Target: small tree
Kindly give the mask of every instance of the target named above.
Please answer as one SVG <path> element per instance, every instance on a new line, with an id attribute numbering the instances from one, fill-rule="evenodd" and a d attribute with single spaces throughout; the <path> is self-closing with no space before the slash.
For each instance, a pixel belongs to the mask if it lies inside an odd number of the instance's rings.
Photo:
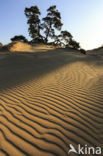
<path id="1" fill-rule="evenodd" d="M 42 35 L 40 33 L 41 28 L 42 29 L 39 17 L 40 14 L 41 16 L 41 14 L 38 7 L 37 6 L 33 6 L 29 8 L 25 8 L 25 14 L 28 20 L 27 22 L 29 25 L 29 30 L 28 28 L 29 34 L 35 43 L 36 42 L 43 40 L 42 39 Z"/>
<path id="2" fill-rule="evenodd" d="M 84 49 L 80 49 L 80 52 L 84 54 L 86 54 L 86 50 Z"/>
<path id="3" fill-rule="evenodd" d="M 66 31 L 60 31 L 62 32 L 58 35 L 55 35 L 55 42 L 56 44 L 61 46 L 62 47 L 66 47 L 64 46 L 69 45 L 69 43 L 72 38 L 72 37 L 71 33 L 65 30 Z"/>
<path id="4" fill-rule="evenodd" d="M 60 33 L 61 36 L 61 40 L 65 43 L 63 44 L 68 45 L 70 41 L 73 37 L 70 32 L 69 32 L 65 30 L 66 31 L 61 31 L 61 35 Z"/>
<path id="5" fill-rule="evenodd" d="M 70 39 L 69 44 L 69 46 L 77 50 L 81 49 L 80 48 L 80 44 L 74 40 L 72 39 Z"/>
<path id="6" fill-rule="evenodd" d="M 11 41 L 19 41 L 28 42 L 28 40 L 22 35 L 18 35 L 20 36 L 13 36 L 15 37 L 11 38 Z"/>
<path id="7" fill-rule="evenodd" d="M 53 39 L 54 37 L 55 39 L 55 29 L 60 30 L 61 30 L 61 28 L 63 24 L 61 22 L 61 16 L 59 11 L 57 9 L 56 11 L 56 6 L 52 6 L 48 8 L 47 11 L 47 16 L 44 18 L 43 19 L 42 27 L 46 30 L 44 31 L 45 35 L 45 41 L 47 44 L 48 40 L 49 37 Z"/>

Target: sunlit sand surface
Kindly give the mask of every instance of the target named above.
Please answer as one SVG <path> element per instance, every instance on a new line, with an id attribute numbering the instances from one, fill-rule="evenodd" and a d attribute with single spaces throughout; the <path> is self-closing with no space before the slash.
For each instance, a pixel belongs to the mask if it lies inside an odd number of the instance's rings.
<path id="1" fill-rule="evenodd" d="M 77 51 L 68 49 L 50 49 L 46 52 L 42 52 L 39 48 L 39 52 L 28 54 L 21 53 L 21 55 L 16 53 L 12 54 L 5 54 L 4 53 L 5 57 L 2 56 L 0 60 L 0 156 L 59 156 L 68 156 L 69 144 L 71 144 L 76 148 L 78 144 L 92 146 L 94 147 L 97 146 L 103 147 L 103 58 L 93 56 L 89 55 L 84 55 Z M 44 47 L 40 48 L 44 50 Z"/>
<path id="2" fill-rule="evenodd" d="M 10 51 L 13 52 L 33 52 L 44 51 L 51 50 L 55 49 L 56 45 L 55 47 L 51 45 L 47 45 L 41 44 L 37 45 L 39 44 L 35 44 L 35 46 L 32 46 L 29 44 L 21 42 L 14 42 L 12 46 L 10 47 Z"/>

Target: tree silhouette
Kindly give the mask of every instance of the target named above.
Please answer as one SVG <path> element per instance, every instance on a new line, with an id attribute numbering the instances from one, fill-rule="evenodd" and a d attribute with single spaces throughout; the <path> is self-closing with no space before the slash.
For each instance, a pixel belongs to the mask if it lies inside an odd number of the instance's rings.
<path id="1" fill-rule="evenodd" d="M 27 22 L 29 25 L 29 30 L 28 28 L 29 34 L 35 43 L 36 42 L 40 42 L 42 39 L 42 35 L 40 33 L 41 28 L 42 30 L 41 23 L 39 18 L 39 14 L 40 16 L 41 14 L 38 7 L 37 6 L 33 6 L 29 8 L 25 8 L 25 14 L 28 20 Z"/>
<path id="2" fill-rule="evenodd" d="M 19 41 L 28 42 L 28 40 L 22 35 L 18 35 L 20 36 L 13 36 L 15 37 L 11 38 L 11 41 Z"/>
<path id="3" fill-rule="evenodd" d="M 70 32 L 69 32 L 65 30 L 66 31 L 61 31 L 61 35 L 60 33 L 61 36 L 61 40 L 65 43 L 63 44 L 68 45 L 70 41 L 73 37 Z"/>
<path id="4" fill-rule="evenodd" d="M 54 37 L 54 41 L 55 45 L 59 45 L 60 47 L 64 46 L 64 44 L 61 40 L 61 35 L 55 35 Z"/>
<path id="5" fill-rule="evenodd" d="M 74 40 L 72 39 L 70 39 L 69 44 L 68 46 L 73 48 L 77 50 L 81 49 L 80 48 L 80 44 Z"/>
<path id="6" fill-rule="evenodd" d="M 84 49 L 80 49 L 81 53 L 86 54 L 86 50 Z"/>
<path id="7" fill-rule="evenodd" d="M 45 36 L 45 41 L 47 44 L 48 40 L 49 37 L 53 39 L 55 38 L 55 29 L 60 30 L 61 30 L 61 28 L 63 24 L 61 22 L 61 16 L 59 11 L 57 9 L 56 11 L 56 6 L 55 5 L 50 7 L 47 9 L 47 16 L 41 20 L 43 20 L 42 26 L 45 31 L 44 30 Z"/>
<path id="8" fill-rule="evenodd" d="M 68 46 L 70 41 L 73 37 L 70 32 L 69 32 L 65 30 L 66 31 L 60 31 L 62 32 L 58 35 L 55 35 L 55 41 L 54 41 L 56 45 L 60 45 L 61 47 L 65 47 L 67 44 Z"/>
<path id="9" fill-rule="evenodd" d="M 41 43 L 39 42 L 46 43 L 47 45 L 48 41 L 52 44 L 61 46 L 62 47 L 69 47 L 80 50 L 80 46 L 79 43 L 74 40 L 72 35 L 71 34 L 71 33 L 66 30 L 61 31 L 61 27 L 62 28 L 61 15 L 59 11 L 57 10 L 55 5 L 51 6 L 47 9 L 47 15 L 42 20 L 43 22 L 41 23 L 39 16 L 42 14 L 37 6 L 33 6 L 29 8 L 25 8 L 25 14 L 28 20 L 27 21 L 28 25 L 29 24 L 28 32 L 29 30 L 29 34 L 33 40 L 29 42 L 31 43 Z M 59 36 L 56 30 L 60 31 L 62 32 L 60 32 Z M 42 30 L 42 34 L 41 36 L 41 32 Z"/>

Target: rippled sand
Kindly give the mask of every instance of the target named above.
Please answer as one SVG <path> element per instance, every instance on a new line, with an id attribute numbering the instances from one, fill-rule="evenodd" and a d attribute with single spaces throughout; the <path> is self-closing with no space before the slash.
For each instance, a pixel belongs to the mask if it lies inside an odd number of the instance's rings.
<path id="1" fill-rule="evenodd" d="M 72 144 L 76 148 L 78 144 L 92 146 L 94 147 L 97 146 L 103 147 L 103 58 L 99 58 L 94 56 L 85 55 L 81 54 L 77 51 L 59 49 L 55 50 L 51 50 L 47 52 L 41 52 L 33 54 L 18 54 L 6 55 L 0 59 L 0 156 L 4 156 L 8 155 L 13 156 L 68 156 L 69 144 Z"/>

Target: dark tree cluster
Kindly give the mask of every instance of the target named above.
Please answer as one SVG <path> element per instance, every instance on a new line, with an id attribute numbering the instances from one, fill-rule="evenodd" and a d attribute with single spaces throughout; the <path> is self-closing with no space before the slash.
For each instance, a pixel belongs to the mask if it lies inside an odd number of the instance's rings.
<path id="1" fill-rule="evenodd" d="M 55 5 L 52 5 L 54 6 L 50 6 L 47 10 L 47 14 L 46 17 L 45 17 L 40 20 L 40 17 L 41 13 L 38 7 L 37 6 L 33 6 L 29 8 L 25 8 L 25 14 L 27 18 L 27 22 L 29 26 L 29 29 L 28 27 L 29 34 L 32 39 L 32 43 L 41 42 L 46 44 L 51 42 L 52 43 L 56 45 L 62 46 L 65 47 L 69 46 L 76 49 L 79 49 L 80 47 L 79 43 L 73 40 L 73 37 L 70 32 L 61 30 L 63 25 L 61 21 L 61 15 L 59 11 L 57 10 Z M 57 32 L 59 32 L 59 35 L 57 35 Z"/>
<path id="2" fill-rule="evenodd" d="M 38 7 L 39 6 L 33 6 L 29 8 L 25 8 L 25 10 L 24 12 L 27 18 L 27 23 L 29 26 L 28 30 L 29 34 L 32 39 L 30 42 L 31 43 L 39 43 L 52 44 L 57 45 L 61 47 L 70 47 L 76 49 L 80 49 L 80 47 L 79 43 L 74 40 L 72 35 L 71 34 L 71 33 L 66 30 L 62 30 L 62 27 L 63 25 L 61 21 L 61 15 L 59 11 L 57 9 L 55 5 L 52 6 L 50 6 L 47 10 L 47 16 L 41 19 L 40 18 L 41 13 Z M 26 38 L 22 35 L 18 36 L 13 36 L 15 37 L 11 38 L 11 41 L 19 41 L 28 42 Z"/>
<path id="3" fill-rule="evenodd" d="M 11 39 L 12 43 L 13 41 L 17 41 L 28 42 L 28 40 L 22 35 L 18 35 L 20 36 L 15 36 L 12 38 Z"/>
<path id="4" fill-rule="evenodd" d="M 80 44 L 74 40 L 72 39 L 70 39 L 69 44 L 69 46 L 75 49 L 79 49 L 80 48 Z"/>

